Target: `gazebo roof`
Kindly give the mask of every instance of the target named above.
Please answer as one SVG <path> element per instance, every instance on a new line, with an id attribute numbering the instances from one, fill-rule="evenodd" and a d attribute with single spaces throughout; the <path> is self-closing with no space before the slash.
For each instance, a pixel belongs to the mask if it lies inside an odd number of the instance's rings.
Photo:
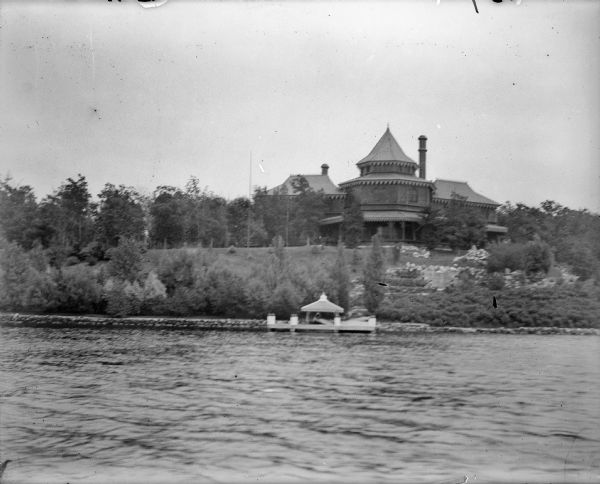
<path id="1" fill-rule="evenodd" d="M 324 293 L 320 296 L 319 300 L 304 306 L 303 306 L 300 311 L 307 312 L 336 313 L 342 313 L 344 312 L 343 308 L 333 303 L 328 300 L 326 295 Z"/>
<path id="2" fill-rule="evenodd" d="M 368 155 L 357 163 L 359 165 L 367 162 L 376 161 L 393 161 L 416 164 L 413 160 L 406 155 L 395 139 L 388 127 L 383 135 Z"/>

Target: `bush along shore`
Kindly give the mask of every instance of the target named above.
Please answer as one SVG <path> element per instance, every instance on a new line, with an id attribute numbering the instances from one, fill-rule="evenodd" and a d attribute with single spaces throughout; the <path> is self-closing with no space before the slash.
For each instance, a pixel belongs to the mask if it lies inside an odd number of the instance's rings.
<path id="1" fill-rule="evenodd" d="M 543 328 L 600 329 L 600 288 L 594 279 L 582 281 L 565 270 L 552 266 L 547 248 L 540 244 L 523 245 L 519 264 L 507 266 L 496 255 L 507 251 L 504 246 L 487 251 L 474 248 L 461 256 L 443 251 L 432 252 L 408 246 L 383 248 L 377 236 L 370 246 L 354 249 L 318 246 L 284 247 L 281 238 L 276 238 L 270 248 L 244 249 L 176 249 L 147 251 L 136 241 L 124 239 L 111 251 L 109 261 L 95 264 L 81 263 L 56 267 L 49 262 L 46 253 L 40 249 L 25 251 L 15 243 L 4 243 L 0 249 L 0 311 L 7 313 L 1 318 L 3 324 L 101 326 L 236 328 L 251 329 L 261 327 L 268 313 L 275 313 L 278 319 L 285 320 L 302 306 L 317 299 L 322 292 L 351 314 L 376 314 L 385 332 L 395 326 L 406 331 L 459 331 L 452 328 L 504 328 L 509 332 L 551 331 Z M 98 317 L 78 316 L 90 314 L 102 315 Z"/>

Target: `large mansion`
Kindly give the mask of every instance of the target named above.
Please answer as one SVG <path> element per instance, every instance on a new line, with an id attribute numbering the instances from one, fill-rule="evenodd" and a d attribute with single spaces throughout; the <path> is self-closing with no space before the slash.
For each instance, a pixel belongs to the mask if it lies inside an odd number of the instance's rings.
<path id="1" fill-rule="evenodd" d="M 280 185 L 268 191 L 271 195 L 282 194 L 294 195 L 294 180 L 303 177 L 308 183 L 311 189 L 322 192 L 327 196 L 328 206 L 326 217 L 320 221 L 322 236 L 338 239 L 343 219 L 344 200 L 349 192 L 359 199 L 367 237 L 379 232 L 387 241 L 419 241 L 419 229 L 428 208 L 444 208 L 453 200 L 460 200 L 463 206 L 474 208 L 482 214 L 487 222 L 486 229 L 489 238 L 493 239 L 507 232 L 506 228 L 498 225 L 496 211 L 498 203 L 476 192 L 465 182 L 439 179 L 434 181 L 426 180 L 426 167 L 427 137 L 419 136 L 419 160 L 418 164 L 404 153 L 388 127 L 383 135 L 368 155 L 356 163 L 359 171 L 359 176 L 336 186 L 329 177 L 327 164 L 321 165 L 321 174 L 291 175 Z"/>

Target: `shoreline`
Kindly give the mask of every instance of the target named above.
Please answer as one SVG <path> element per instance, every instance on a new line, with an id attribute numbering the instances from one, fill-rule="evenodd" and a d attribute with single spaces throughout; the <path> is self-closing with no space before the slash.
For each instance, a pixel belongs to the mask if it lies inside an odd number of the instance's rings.
<path id="1" fill-rule="evenodd" d="M 266 319 L 259 320 L 255 319 L 215 318 L 200 317 L 188 318 L 152 316 L 141 316 L 118 318 L 99 315 L 66 315 L 44 314 L 0 313 L 0 326 L 13 327 L 35 327 L 58 328 L 70 327 L 85 328 L 105 328 L 173 329 L 216 330 L 247 331 L 267 331 Z M 515 328 L 501 327 L 469 327 L 447 326 L 432 326 L 427 324 L 380 321 L 378 325 L 377 333 L 449 333 L 472 334 L 531 334 L 600 335 L 600 329 L 594 328 L 538 327 L 519 327 Z"/>

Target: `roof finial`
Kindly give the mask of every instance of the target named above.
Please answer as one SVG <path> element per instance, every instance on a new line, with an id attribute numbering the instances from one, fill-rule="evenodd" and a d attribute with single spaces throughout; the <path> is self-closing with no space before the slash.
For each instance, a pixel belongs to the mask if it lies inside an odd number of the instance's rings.
<path id="1" fill-rule="evenodd" d="M 389 124 L 389 120 L 387 123 L 387 129 L 388 131 L 390 127 Z"/>

